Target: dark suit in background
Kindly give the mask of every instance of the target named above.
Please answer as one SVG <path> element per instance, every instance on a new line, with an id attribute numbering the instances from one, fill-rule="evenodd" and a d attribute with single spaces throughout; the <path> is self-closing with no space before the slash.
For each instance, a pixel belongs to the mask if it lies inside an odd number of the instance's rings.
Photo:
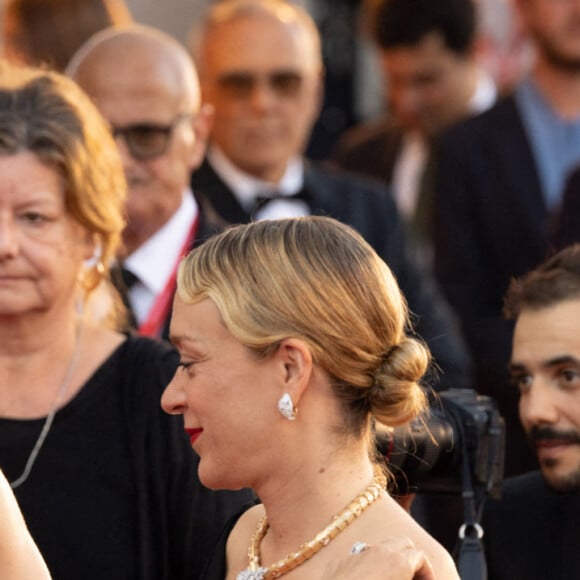
<path id="1" fill-rule="evenodd" d="M 545 204 L 533 155 L 515 100 L 510 96 L 502 100 L 489 111 L 455 126 L 442 136 L 437 145 L 434 215 L 434 264 L 436 276 L 444 293 L 459 315 L 463 331 L 476 364 L 476 384 L 479 392 L 496 398 L 507 425 L 506 473 L 516 474 L 535 467 L 536 463 L 523 435 L 517 412 L 518 391 L 508 383 L 507 366 L 511 352 L 512 323 L 502 319 L 503 298 L 511 278 L 527 272 L 544 259 L 547 252 L 548 211 Z"/>
<path id="2" fill-rule="evenodd" d="M 375 179 L 392 188 L 396 188 L 395 178 L 396 170 L 405 146 L 405 131 L 393 121 L 387 119 L 358 126 L 347 131 L 337 144 L 330 159 L 331 163 L 347 171 Z M 433 162 L 430 151 L 431 138 L 423 137 L 427 152 L 417 185 L 417 197 L 411 214 L 406 217 L 409 227 L 409 232 L 414 244 L 423 249 L 429 248 L 431 244 L 431 224 L 433 181 Z M 429 266 L 431 253 L 429 250 L 426 260 L 419 250 L 418 257 Z"/>
<path id="3" fill-rule="evenodd" d="M 346 132 L 337 143 L 331 157 L 333 162 L 345 170 L 375 178 L 386 184 L 392 184 L 395 165 L 401 150 L 403 139 L 403 131 L 390 120 L 386 119 L 373 123 L 369 123 L 355 127 Z"/>
<path id="4" fill-rule="evenodd" d="M 555 250 L 559 250 L 569 245 L 580 242 L 580 166 L 570 176 L 567 182 L 563 196 L 561 208 L 554 220 L 551 230 L 551 239 L 552 245 Z"/>

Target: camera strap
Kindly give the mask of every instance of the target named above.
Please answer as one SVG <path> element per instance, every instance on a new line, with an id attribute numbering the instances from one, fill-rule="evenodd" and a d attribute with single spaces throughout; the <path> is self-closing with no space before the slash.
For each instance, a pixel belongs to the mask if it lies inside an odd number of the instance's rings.
<path id="1" fill-rule="evenodd" d="M 458 544 L 455 550 L 455 559 L 461 580 L 487 580 L 487 567 L 482 539 L 483 535 L 483 530 L 480 524 L 481 509 L 485 498 L 484 490 L 474 490 L 467 446 L 467 439 L 462 420 L 455 421 L 460 431 L 462 474 L 462 496 L 464 508 L 464 522 L 458 532 Z"/>

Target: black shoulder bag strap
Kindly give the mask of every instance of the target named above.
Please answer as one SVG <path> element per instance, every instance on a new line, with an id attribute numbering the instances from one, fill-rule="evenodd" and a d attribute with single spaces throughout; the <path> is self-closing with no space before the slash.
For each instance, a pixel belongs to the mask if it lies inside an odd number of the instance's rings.
<path id="1" fill-rule="evenodd" d="M 455 551 L 455 560 L 461 580 L 487 580 L 487 567 L 482 539 L 483 535 L 483 530 L 479 522 L 481 515 L 481 509 L 485 495 L 485 490 L 474 490 L 465 431 L 460 417 L 456 422 L 460 432 L 462 471 L 462 494 L 464 509 L 464 522 L 458 532 L 459 539 Z"/>

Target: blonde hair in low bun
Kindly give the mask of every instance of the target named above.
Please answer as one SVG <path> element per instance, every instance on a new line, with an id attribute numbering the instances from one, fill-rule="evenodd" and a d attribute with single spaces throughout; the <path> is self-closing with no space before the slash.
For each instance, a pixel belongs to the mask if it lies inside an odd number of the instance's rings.
<path id="1" fill-rule="evenodd" d="M 394 427 L 407 422 L 417 415 L 417 411 L 426 405 L 426 393 L 419 383 L 427 370 L 430 360 L 428 351 L 422 343 L 416 339 L 409 337 L 405 337 L 400 342 L 386 353 L 373 376 L 373 384 L 368 391 L 368 398 L 370 411 L 376 420 L 388 426 Z"/>
<path id="2" fill-rule="evenodd" d="M 368 427 L 371 410 L 380 421 L 393 426 L 406 422 L 424 409 L 424 396 L 418 383 L 429 361 L 428 351 L 420 342 L 407 336 L 409 323 L 406 303 L 391 271 L 366 241 L 353 229 L 331 218 L 310 216 L 302 218 L 262 221 L 230 228 L 208 240 L 189 254 L 180 266 L 178 274 L 178 294 L 183 301 L 193 303 L 208 297 L 215 303 L 227 328 L 235 338 L 261 356 L 266 356 L 285 338 L 299 338 L 308 345 L 315 363 L 329 375 L 336 395 L 344 409 L 344 417 L 337 429 L 359 437 Z"/>

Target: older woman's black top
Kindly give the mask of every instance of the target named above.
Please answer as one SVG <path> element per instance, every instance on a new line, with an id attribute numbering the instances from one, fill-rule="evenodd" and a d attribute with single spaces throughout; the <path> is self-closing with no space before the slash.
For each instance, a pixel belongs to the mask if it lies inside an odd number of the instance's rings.
<path id="1" fill-rule="evenodd" d="M 242 508 L 239 512 L 230 518 L 223 528 L 212 554 L 203 573 L 199 580 L 225 580 L 227 572 L 226 549 L 227 541 L 230 533 L 239 519 L 247 509 L 260 502 L 257 499 Z"/>
<path id="2" fill-rule="evenodd" d="M 250 492 L 212 492 L 201 485 L 197 477 L 197 461 L 183 429 L 182 418 L 166 415 L 160 407 L 161 393 L 175 371 L 178 356 L 172 349 L 148 339 L 129 337 L 92 376 L 75 398 L 56 414 L 54 422 L 29 478 L 15 493 L 32 534 L 45 558 L 55 580 L 157 580 L 198 579 L 223 525 L 251 496 Z M 0 418 L 0 465 L 10 482 L 19 476 L 45 420 L 13 420 Z"/>

